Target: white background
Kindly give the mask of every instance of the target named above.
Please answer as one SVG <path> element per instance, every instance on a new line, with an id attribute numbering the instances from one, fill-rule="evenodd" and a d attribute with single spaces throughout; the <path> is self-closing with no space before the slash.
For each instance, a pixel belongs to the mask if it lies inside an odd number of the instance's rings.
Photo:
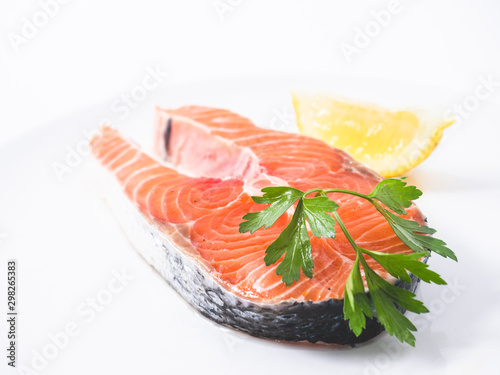
<path id="1" fill-rule="evenodd" d="M 110 256 L 121 256 L 126 242 L 113 242 L 120 232 L 115 228 L 110 239 L 104 237 L 114 222 L 97 203 L 78 202 L 76 180 L 45 190 L 44 202 L 30 210 L 7 201 L 33 195 L 41 188 L 32 170 L 47 172 L 51 161 L 63 158 L 64 152 L 38 159 L 31 151 L 45 142 L 46 148 L 63 149 L 62 143 L 54 147 L 55 133 L 32 133 L 36 129 L 92 128 L 103 111 L 118 119 L 112 104 L 141 84 L 150 67 L 169 73 L 157 91 L 151 91 L 132 119 L 137 120 L 167 93 L 174 96 L 179 87 L 202 87 L 217 94 L 219 82 L 247 82 L 256 77 L 257 90 L 266 91 L 266 77 L 342 77 L 363 98 L 363 81 L 377 82 L 385 93 L 392 85 L 402 90 L 393 96 L 411 97 L 415 87 L 425 87 L 429 94 L 444 93 L 443 103 L 460 104 L 473 95 L 482 78 L 500 82 L 500 4 L 492 0 L 475 1 L 453 0 L 400 1 L 400 10 L 349 63 L 340 47 L 343 42 L 353 45 L 357 29 L 363 29 L 375 18 L 372 12 L 387 9 L 389 1 L 222 1 L 232 8 L 220 16 L 211 0 L 187 1 L 69 1 L 16 50 L 11 41 L 13 33 L 21 36 L 25 18 L 32 21 L 41 8 L 39 1 L 0 2 L 0 151 L 16 144 L 12 160 L 0 159 L 0 171 L 10 171 L 8 182 L 0 175 L 0 233 L 5 232 L 6 257 L 22 259 L 25 265 L 20 279 L 25 283 L 24 317 L 20 326 L 24 353 L 20 353 L 21 362 L 29 366 L 33 350 L 41 350 L 49 340 L 47 334 L 61 329 L 75 318 L 75 307 L 111 279 L 110 269 L 119 269 L 124 264 L 135 272 L 136 280 L 130 289 L 41 373 L 126 373 L 163 374 L 184 369 L 218 373 L 314 371 L 315 365 L 339 373 L 413 373 L 427 359 L 427 373 L 493 373 L 499 346 L 499 291 L 495 273 L 500 262 L 494 211 L 500 209 L 499 200 L 495 195 L 500 190 L 500 137 L 498 115 L 500 86 L 449 131 L 436 153 L 409 176 L 426 192 L 420 206 L 461 258 L 458 267 L 436 259 L 434 264 L 450 279 L 466 286 L 458 301 L 435 319 L 432 329 L 425 329 L 417 339 L 417 349 L 405 348 L 392 358 L 386 346 L 395 340 L 385 336 L 376 344 L 353 351 L 285 345 L 281 346 L 231 333 L 223 333 L 190 311 L 131 251 L 123 255 L 122 263 L 96 262 L 85 257 L 86 247 L 104 242 L 110 249 Z M 65 220 L 64 232 L 48 225 L 67 213 L 64 206 L 91 216 L 100 213 L 99 227 L 88 230 L 84 221 Z M 178 310 L 175 318 L 189 321 L 168 326 L 161 319 L 164 310 L 174 305 Z M 117 317 L 129 308 L 130 325 L 125 326 Z M 440 294 L 440 290 L 427 287 L 427 303 Z M 82 136 L 80 129 L 69 144 Z M 58 251 L 68 248 L 69 256 Z M 389 355 L 389 366 L 382 361 Z"/>
<path id="2" fill-rule="evenodd" d="M 495 0 L 469 1 L 462 0 L 420 1 L 401 1 L 402 10 L 362 52 L 347 63 L 339 47 L 342 42 L 352 43 L 356 28 L 362 28 L 373 18 L 371 12 L 387 8 L 388 1 L 238 1 L 232 0 L 236 5 L 221 18 L 215 10 L 213 0 L 187 1 L 91 1 L 73 0 L 61 6 L 57 14 L 16 52 L 7 38 L 9 32 L 20 34 L 24 16 L 31 20 L 40 8 L 38 1 L 2 1 L 0 7 L 0 96 L 2 125 L 1 142 L 56 118 L 104 101 L 111 101 L 118 95 L 134 86 L 143 75 L 145 66 L 158 63 L 171 73 L 171 83 L 223 77 L 238 77 L 258 73 L 325 73 L 348 74 L 428 84 L 454 89 L 467 94 L 474 90 L 479 75 L 500 76 L 500 26 L 498 22 L 499 6 Z"/>

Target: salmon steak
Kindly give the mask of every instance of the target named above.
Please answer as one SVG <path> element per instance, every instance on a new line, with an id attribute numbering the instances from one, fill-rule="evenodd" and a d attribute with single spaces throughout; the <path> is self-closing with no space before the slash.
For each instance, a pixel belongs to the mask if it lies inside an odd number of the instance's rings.
<path id="1" fill-rule="evenodd" d="M 98 163 L 106 201 L 136 249 L 166 280 L 182 297 L 202 314 L 215 322 L 256 336 L 278 340 L 318 342 L 351 345 L 369 340 L 384 330 L 377 318 L 368 319 L 361 335 L 357 336 L 351 331 L 343 313 L 344 286 L 357 254 L 340 229 L 335 238 L 316 238 L 309 230 L 314 264 L 313 279 L 301 274 L 300 280 L 287 287 L 276 272 L 277 264 L 265 266 L 264 259 L 266 249 L 286 227 L 294 212 L 287 211 L 268 229 L 261 228 L 252 234 L 238 232 L 245 213 L 263 210 L 267 205 L 255 203 L 250 196 L 261 195 L 261 189 L 270 186 L 289 186 L 305 191 L 314 188 L 351 190 L 368 195 L 382 179 L 380 175 L 357 162 L 348 154 L 321 141 L 306 136 L 257 127 L 248 119 L 226 110 L 192 106 L 172 110 L 156 108 L 154 156 L 148 155 L 113 128 L 103 127 L 100 134 L 91 141 L 91 150 Z M 410 249 L 400 240 L 383 217 L 369 202 L 352 195 L 334 193 L 328 195 L 340 205 L 337 211 L 356 243 L 366 249 L 392 253 L 411 253 Z M 368 264 L 385 280 L 411 291 L 416 289 L 418 278 L 412 276 L 412 284 L 407 284 L 395 279 L 370 257 L 366 257 Z M 425 218 L 413 203 L 404 217 L 425 225 Z"/>

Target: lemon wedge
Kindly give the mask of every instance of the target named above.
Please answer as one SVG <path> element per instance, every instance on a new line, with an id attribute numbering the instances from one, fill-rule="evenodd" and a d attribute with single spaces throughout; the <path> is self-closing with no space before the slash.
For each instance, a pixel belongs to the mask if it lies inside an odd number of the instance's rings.
<path id="1" fill-rule="evenodd" d="M 373 169 L 385 177 L 399 176 L 416 166 L 429 156 L 439 143 L 443 134 L 443 130 L 452 124 L 455 120 L 444 120 L 423 111 L 392 110 L 368 103 L 360 103 L 336 98 L 332 96 L 319 94 L 312 95 L 292 93 L 292 97 L 297 119 L 299 131 L 306 135 L 323 140 L 330 145 L 341 149 L 349 153 L 357 160 Z"/>

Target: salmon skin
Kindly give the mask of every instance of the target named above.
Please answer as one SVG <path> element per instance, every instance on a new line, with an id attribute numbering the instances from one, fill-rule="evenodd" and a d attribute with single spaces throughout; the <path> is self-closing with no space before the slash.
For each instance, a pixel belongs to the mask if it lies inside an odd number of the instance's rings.
<path id="1" fill-rule="evenodd" d="M 245 213 L 261 210 L 267 206 L 253 202 L 251 195 L 261 195 L 260 190 L 267 186 L 290 186 L 304 191 L 313 188 L 343 188 L 369 194 L 382 178 L 341 151 L 309 137 L 256 127 L 251 121 L 227 110 L 191 106 L 172 110 L 157 108 L 155 131 L 155 159 L 149 156 L 123 137 L 114 129 L 103 127 L 101 134 L 91 141 L 91 151 L 101 166 L 107 201 L 136 249 L 167 281 L 182 297 L 206 317 L 218 323 L 253 335 L 277 340 L 319 342 L 348 345 L 364 342 L 384 330 L 377 318 L 367 320 L 366 327 L 358 338 L 353 334 L 343 316 L 343 296 L 346 279 L 352 267 L 356 254 L 339 228 L 335 239 L 316 238 L 310 234 L 314 264 L 314 277 L 310 279 L 302 275 L 299 281 L 288 288 L 276 273 L 277 264 L 267 267 L 263 260 L 267 246 L 273 242 L 291 219 L 292 212 L 287 212 L 269 229 L 260 229 L 254 233 L 239 233 L 239 226 Z M 383 217 L 367 202 L 357 197 L 343 194 L 330 194 L 331 198 L 340 204 L 338 212 L 355 241 L 366 249 L 394 253 L 410 253 L 410 249 L 399 240 Z M 366 260 L 382 278 L 414 292 L 419 280 L 412 276 L 412 284 L 406 284 L 396 280 L 371 259 Z M 425 225 L 424 217 L 416 206 L 412 204 L 406 217 Z"/>

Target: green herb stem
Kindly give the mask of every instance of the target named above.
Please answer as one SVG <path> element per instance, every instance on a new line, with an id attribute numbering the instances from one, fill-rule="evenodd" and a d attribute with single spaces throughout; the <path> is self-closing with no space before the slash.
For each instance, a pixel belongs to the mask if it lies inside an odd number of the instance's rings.
<path id="1" fill-rule="evenodd" d="M 345 226 L 345 225 L 337 212 L 335 212 L 337 211 L 333 212 L 333 215 L 339 225 L 339 226 L 351 245 L 358 253 L 360 250 L 359 246 L 356 244 L 354 240 Z"/>
<path id="2" fill-rule="evenodd" d="M 457 260 L 456 255 L 447 247 L 444 241 L 430 236 L 437 231 L 405 217 L 406 209 L 423 193 L 415 187 L 407 185 L 403 178 L 391 178 L 380 181 L 369 195 L 343 189 L 328 189 L 314 188 L 305 192 L 291 187 L 267 187 L 262 190 L 264 196 L 251 198 L 258 204 L 269 204 L 264 210 L 245 214 L 239 228 L 240 233 L 248 232 L 253 233 L 263 227 L 268 228 L 296 203 L 295 211 L 290 222 L 275 240 L 267 247 L 264 261 L 267 266 L 279 262 L 276 272 L 287 286 L 299 281 L 302 273 L 312 279 L 314 266 L 307 222 L 312 235 L 321 238 L 335 238 L 337 223 L 356 253 L 356 257 L 346 282 L 344 293 L 344 318 L 349 321 L 349 326 L 356 336 L 360 335 L 366 326 L 366 318 L 376 317 L 390 334 L 396 336 L 400 341 L 415 345 L 415 339 L 411 332 L 416 330 L 415 326 L 399 311 L 398 307 L 417 313 L 429 312 L 420 301 L 416 300 L 414 294 L 387 281 L 368 265 L 365 254 L 379 264 L 383 269 L 396 278 L 407 283 L 411 283 L 410 272 L 424 281 L 442 285 L 446 282 L 436 273 L 428 269 L 427 264 L 420 262 L 421 257 L 428 256 L 430 251 L 442 256 Z M 366 200 L 381 214 L 401 241 L 414 252 L 407 254 L 372 251 L 358 246 L 346 227 L 337 210 L 340 206 L 328 197 L 329 193 L 341 193 L 356 196 Z M 362 267 L 370 298 L 366 294 L 360 267 Z M 307 198 L 308 194 L 317 193 L 314 197 Z"/>
<path id="3" fill-rule="evenodd" d="M 325 193 L 343 193 L 360 197 L 367 200 L 372 201 L 368 196 L 358 192 L 341 189 L 323 189 L 325 190 L 321 190 Z"/>

